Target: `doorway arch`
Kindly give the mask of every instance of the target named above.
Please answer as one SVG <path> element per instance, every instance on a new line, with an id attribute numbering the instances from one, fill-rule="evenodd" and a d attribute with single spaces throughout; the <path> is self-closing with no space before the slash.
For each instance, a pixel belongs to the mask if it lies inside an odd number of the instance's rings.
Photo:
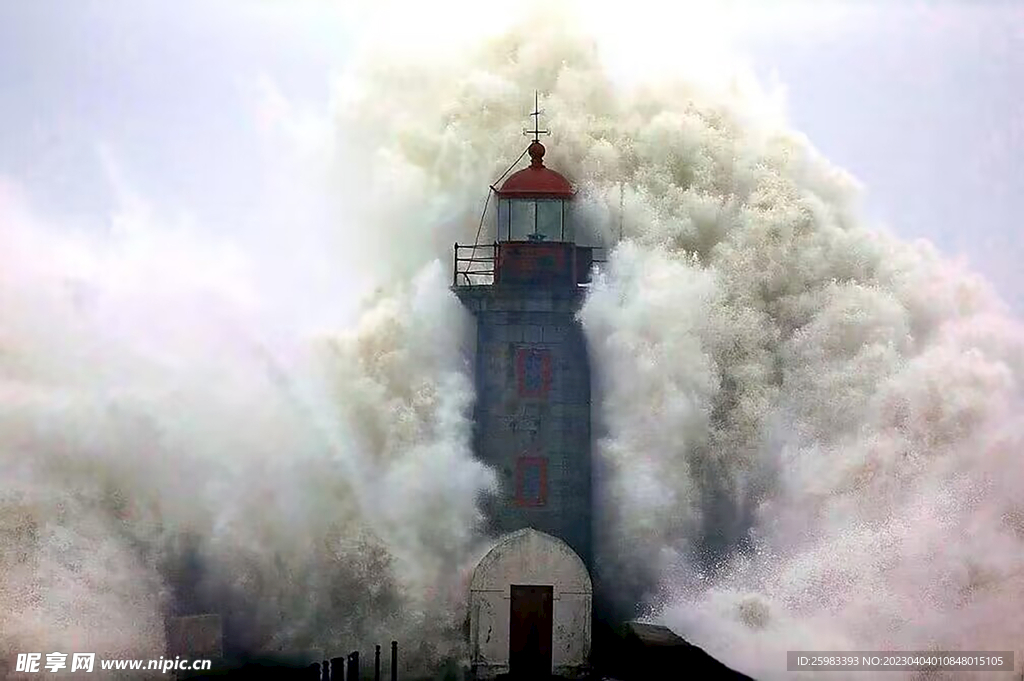
<path id="1" fill-rule="evenodd" d="M 518 671 L 512 667 L 538 664 L 538 660 L 550 665 L 550 672 L 569 677 L 581 675 L 587 671 L 591 642 L 592 585 L 590 576 L 581 558 L 562 540 L 529 527 L 500 537 L 478 564 L 473 573 L 470 588 L 470 640 L 472 664 L 476 678 L 483 679 Z"/>

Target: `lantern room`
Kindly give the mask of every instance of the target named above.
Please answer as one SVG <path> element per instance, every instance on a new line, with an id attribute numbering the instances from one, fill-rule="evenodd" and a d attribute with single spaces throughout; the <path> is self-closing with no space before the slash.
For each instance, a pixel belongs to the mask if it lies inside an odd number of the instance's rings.
<path id="1" fill-rule="evenodd" d="M 570 211 L 574 195 L 573 185 L 562 174 L 544 165 L 545 146 L 539 141 L 540 134 L 549 134 L 535 123 L 533 130 L 523 130 L 534 137 L 524 154 L 530 157 L 530 165 L 513 173 L 498 187 L 492 187 L 497 199 L 493 228 L 493 240 L 491 244 L 476 243 L 471 246 L 455 245 L 453 286 L 497 285 L 504 286 L 574 287 L 589 283 L 592 265 L 599 261 L 594 258 L 595 247 L 576 245 L 576 233 Z M 539 118 L 541 111 L 537 108 L 531 115 Z"/>
<path id="2" fill-rule="evenodd" d="M 571 226 L 566 219 L 567 202 L 573 198 L 572 187 L 568 180 L 559 173 L 544 166 L 545 146 L 535 139 L 526 150 L 532 160 L 529 166 L 511 175 L 497 192 L 498 203 L 496 233 L 498 242 L 528 241 L 533 242 L 573 242 Z"/>

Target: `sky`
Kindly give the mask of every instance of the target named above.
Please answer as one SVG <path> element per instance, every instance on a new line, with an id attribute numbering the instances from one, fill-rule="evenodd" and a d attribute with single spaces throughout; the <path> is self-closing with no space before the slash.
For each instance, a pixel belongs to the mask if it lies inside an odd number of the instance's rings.
<path id="1" fill-rule="evenodd" d="M 333 79 L 344 70 L 358 42 L 372 39 L 374 21 L 402 22 L 411 37 L 442 44 L 460 31 L 457 15 L 428 5 L 390 1 L 357 5 L 314 1 L 132 2 L 125 0 L 0 0 L 0 186 L 16 187 L 38 213 L 57 224 L 103 230 L 126 196 L 142 196 L 155 212 L 214 230 L 277 229 L 292 220 L 331 222 L 329 193 L 299 160 L 282 152 L 275 121 L 326 121 Z M 865 185 L 867 215 L 905 238 L 928 238 L 950 257 L 962 258 L 987 277 L 1018 314 L 1024 311 L 1020 217 L 1024 208 L 1024 91 L 1017 85 L 1024 66 L 1024 4 L 1005 2 L 807 3 L 782 1 L 773 3 L 628 3 L 587 3 L 586 19 L 610 36 L 628 71 L 628 54 L 641 48 L 678 53 L 676 26 L 699 27 L 685 33 L 745 58 L 762 79 L 783 85 L 790 120 L 832 161 L 848 170 Z M 655 26 L 639 45 L 630 23 Z M 485 11 L 478 3 L 467 5 L 467 11 Z"/>

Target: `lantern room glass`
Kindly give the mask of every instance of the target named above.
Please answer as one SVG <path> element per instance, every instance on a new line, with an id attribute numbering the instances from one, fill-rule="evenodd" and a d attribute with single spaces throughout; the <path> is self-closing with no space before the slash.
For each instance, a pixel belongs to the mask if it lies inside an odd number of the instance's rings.
<path id="1" fill-rule="evenodd" d="M 535 201 L 529 200 L 510 200 L 510 228 L 509 241 L 525 241 L 529 240 L 531 235 L 535 233 L 536 227 L 536 206 Z"/>
<path id="2" fill-rule="evenodd" d="M 499 241 L 531 241 L 566 242 L 566 226 L 564 201 L 560 199 L 499 199 L 497 215 L 497 233 Z"/>
<path id="3" fill-rule="evenodd" d="M 543 241 L 558 242 L 562 241 L 562 200 L 537 200 L 536 205 L 536 233 Z"/>

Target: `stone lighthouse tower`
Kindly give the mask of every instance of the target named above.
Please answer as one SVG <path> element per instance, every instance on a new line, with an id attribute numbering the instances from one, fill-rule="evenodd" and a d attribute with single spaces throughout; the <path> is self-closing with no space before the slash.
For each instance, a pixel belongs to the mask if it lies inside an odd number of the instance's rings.
<path id="1" fill-rule="evenodd" d="M 545 147 L 539 140 L 539 109 L 535 109 L 529 165 L 508 177 L 495 191 L 497 206 L 492 244 L 455 247 L 454 291 L 476 319 L 475 377 L 477 394 L 474 443 L 476 456 L 497 471 L 501 491 L 483 503 L 490 530 L 498 540 L 474 570 L 470 595 L 470 641 L 476 678 L 485 678 L 508 672 L 526 678 L 540 678 L 552 672 L 569 677 L 585 673 L 590 653 L 592 594 L 589 572 L 592 557 L 590 378 L 585 341 L 576 317 L 593 262 L 593 248 L 576 244 L 570 209 L 574 194 L 570 181 L 544 164 Z"/>

